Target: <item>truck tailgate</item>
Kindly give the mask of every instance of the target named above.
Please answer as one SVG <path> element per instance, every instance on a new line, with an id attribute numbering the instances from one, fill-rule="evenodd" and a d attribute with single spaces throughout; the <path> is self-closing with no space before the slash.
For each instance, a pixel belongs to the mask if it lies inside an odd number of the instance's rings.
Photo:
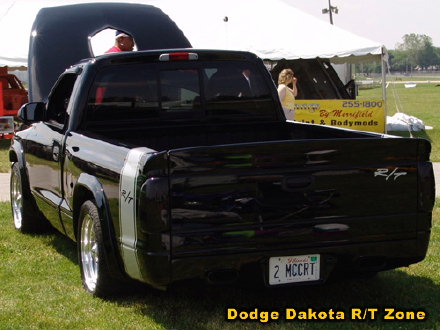
<path id="1" fill-rule="evenodd" d="M 171 232 L 174 244 L 172 253 L 175 257 L 206 254 L 222 254 L 261 250 L 297 248 L 366 242 L 415 238 L 419 222 L 429 222 L 420 211 L 421 200 L 418 192 L 420 172 L 429 173 L 429 145 L 422 140 L 384 138 L 380 139 L 364 138 L 365 139 L 285 141 L 214 146 L 171 150 L 169 154 L 170 174 L 170 210 Z M 428 168 L 421 172 L 420 167 Z"/>

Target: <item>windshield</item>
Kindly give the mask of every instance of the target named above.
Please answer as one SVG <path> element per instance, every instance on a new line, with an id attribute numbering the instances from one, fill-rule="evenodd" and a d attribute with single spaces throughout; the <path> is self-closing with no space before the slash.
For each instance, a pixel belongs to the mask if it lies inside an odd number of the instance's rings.
<path id="1" fill-rule="evenodd" d="M 86 122 L 131 121 L 151 121 L 163 119 L 176 120 L 193 120 L 197 119 L 222 121 L 223 120 L 242 120 L 276 119 L 277 111 L 269 87 L 256 66 L 246 61 L 219 61 L 215 62 L 182 62 L 160 63 L 160 70 L 157 64 L 128 64 L 104 67 L 97 75 L 89 95 L 86 112 Z"/>

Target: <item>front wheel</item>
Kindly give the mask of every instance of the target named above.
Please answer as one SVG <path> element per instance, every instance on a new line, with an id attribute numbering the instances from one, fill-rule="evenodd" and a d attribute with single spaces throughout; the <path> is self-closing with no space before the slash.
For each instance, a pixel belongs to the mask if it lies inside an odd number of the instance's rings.
<path id="1" fill-rule="evenodd" d="M 41 231 L 45 229 L 45 225 L 39 212 L 33 204 L 33 198 L 30 192 L 30 190 L 23 177 L 18 163 L 14 163 L 11 168 L 10 187 L 10 196 L 11 206 L 14 223 L 16 229 L 23 233 L 32 233 Z"/>
<path id="2" fill-rule="evenodd" d="M 103 243 L 103 238 L 100 219 L 98 210 L 95 204 L 91 201 L 86 201 L 82 206 L 80 211 L 78 239 L 78 255 L 83 285 L 86 290 L 93 295 L 100 297 L 104 297 L 110 295 L 115 292 L 116 286 L 108 268 L 106 262 Z"/>

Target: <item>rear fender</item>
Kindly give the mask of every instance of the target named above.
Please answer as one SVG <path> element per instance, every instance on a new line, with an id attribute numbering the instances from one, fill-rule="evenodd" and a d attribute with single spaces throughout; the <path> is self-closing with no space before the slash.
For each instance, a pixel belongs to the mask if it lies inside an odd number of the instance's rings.
<path id="1" fill-rule="evenodd" d="M 103 241 L 109 269 L 111 269 L 112 274 L 117 278 L 123 279 L 126 278 L 124 275 L 122 263 L 115 239 L 115 233 L 110 212 L 110 208 L 103 187 L 98 178 L 93 176 L 82 172 L 75 186 L 73 197 L 74 226 L 76 239 L 79 240 L 78 233 L 79 232 L 78 225 L 81 205 L 88 200 L 92 200 L 96 204 L 101 222 L 102 233 L 104 237 Z"/>

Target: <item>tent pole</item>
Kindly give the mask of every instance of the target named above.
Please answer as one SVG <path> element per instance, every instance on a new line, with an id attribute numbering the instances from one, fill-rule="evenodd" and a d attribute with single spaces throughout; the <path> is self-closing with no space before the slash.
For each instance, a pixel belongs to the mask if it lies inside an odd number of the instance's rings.
<path id="1" fill-rule="evenodd" d="M 381 60 L 382 86 L 382 96 L 384 101 L 384 105 L 385 109 L 384 108 L 384 113 L 385 119 L 384 117 L 385 123 L 384 132 L 387 133 L 387 124 L 386 126 L 387 111 L 388 107 L 387 106 L 387 102 L 386 83 L 386 77 L 387 63 L 384 54 L 383 47 L 382 50 Z"/>

